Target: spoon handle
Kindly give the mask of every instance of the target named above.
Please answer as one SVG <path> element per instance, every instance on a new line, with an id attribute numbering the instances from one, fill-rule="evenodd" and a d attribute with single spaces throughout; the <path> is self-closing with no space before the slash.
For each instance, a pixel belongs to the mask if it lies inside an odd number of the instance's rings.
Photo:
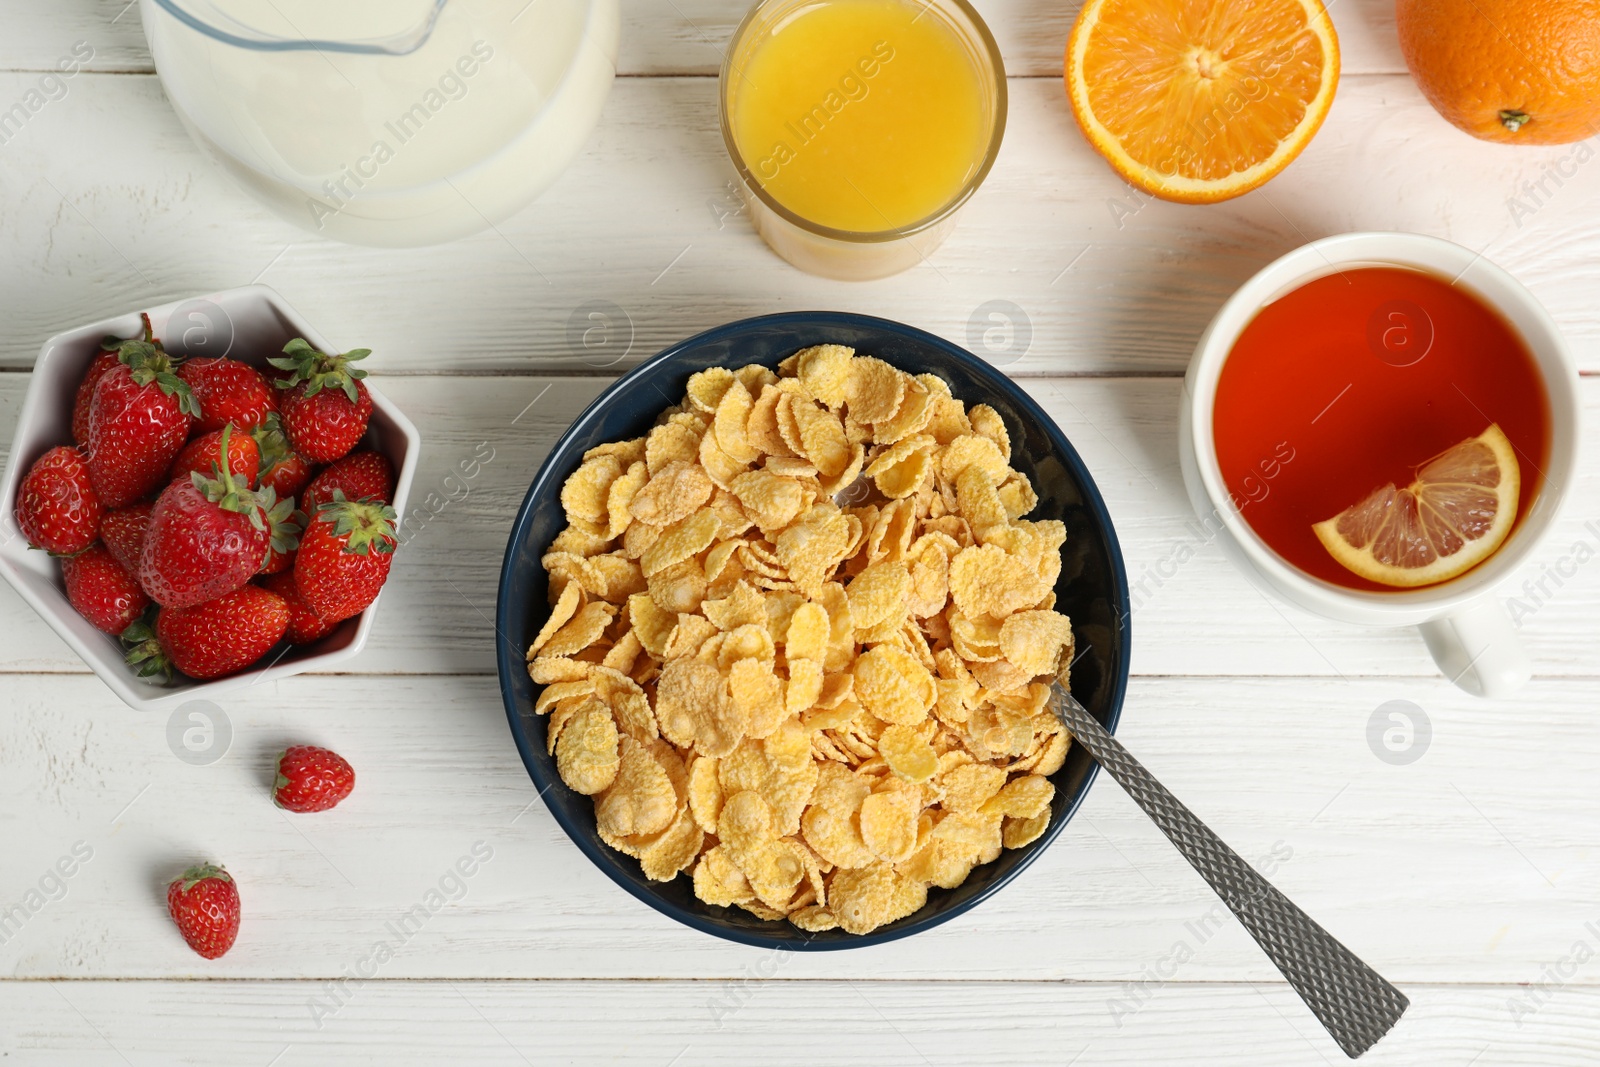
<path id="1" fill-rule="evenodd" d="M 1051 709 L 1096 761 L 1125 789 L 1232 911 L 1343 1050 L 1351 1058 L 1359 1057 L 1388 1031 L 1408 1007 L 1409 1000 L 1263 878 L 1166 789 L 1060 684 L 1052 686 Z"/>

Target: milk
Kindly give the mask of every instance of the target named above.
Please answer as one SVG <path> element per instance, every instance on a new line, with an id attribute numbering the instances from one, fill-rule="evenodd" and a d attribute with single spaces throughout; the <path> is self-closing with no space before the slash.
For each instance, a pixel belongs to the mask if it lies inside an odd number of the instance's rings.
<path id="1" fill-rule="evenodd" d="M 596 122 L 614 74 L 619 17 L 617 0 L 444 1 L 427 40 L 402 56 L 341 51 L 336 46 L 411 48 L 425 32 L 436 0 L 171 0 L 216 29 L 252 40 L 320 40 L 336 45 L 317 50 L 258 50 L 224 42 L 184 24 L 156 0 L 140 0 L 145 28 L 166 93 L 190 134 L 249 190 L 286 219 L 321 235 L 361 244 L 400 246 L 435 243 L 475 232 L 507 217 L 546 189 L 572 159 Z"/>

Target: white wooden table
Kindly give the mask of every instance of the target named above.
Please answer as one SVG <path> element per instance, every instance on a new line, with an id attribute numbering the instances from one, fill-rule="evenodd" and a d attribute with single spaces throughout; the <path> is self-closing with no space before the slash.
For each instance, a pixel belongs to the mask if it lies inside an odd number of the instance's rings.
<path id="1" fill-rule="evenodd" d="M 168 748 L 166 715 L 125 709 L 7 588 L 0 595 L 0 908 L 56 889 L 0 946 L 0 1062 L 16 1065 L 410 1063 L 842 1064 L 1333 1064 L 1343 1058 L 1238 926 L 1203 927 L 1215 899 L 1131 802 L 1103 777 L 1053 848 L 994 900 L 933 932 L 879 949 L 794 957 L 743 949 L 679 927 L 624 895 L 581 857 L 539 804 L 508 736 L 492 667 L 489 617 L 507 526 L 532 474 L 562 427 L 617 369 L 695 331 L 753 313 L 812 306 L 867 311 L 919 325 L 1006 363 L 1076 442 L 1108 499 L 1134 581 L 1151 574 L 1134 616 L 1134 673 L 1120 735 L 1178 795 L 1319 920 L 1413 998 L 1409 1015 L 1367 1058 L 1374 1064 L 1590 1064 L 1600 1060 L 1600 743 L 1594 696 L 1600 669 L 1600 471 L 1587 467 L 1565 523 L 1525 578 L 1576 570 L 1522 600 L 1523 630 L 1538 676 L 1517 700 L 1476 701 L 1439 680 L 1415 634 L 1358 632 L 1267 602 L 1189 524 L 1174 448 L 1179 377 L 1195 338 L 1224 296 L 1257 268 L 1305 240 L 1352 229 L 1410 229 L 1478 248 L 1529 284 L 1568 333 L 1586 373 L 1600 372 L 1600 168 L 1567 148 L 1512 150 L 1474 142 L 1433 115 L 1402 68 L 1387 0 L 1334 3 L 1346 70 L 1331 116 L 1305 155 L 1265 189 L 1213 208 L 1147 202 L 1118 181 L 1075 131 L 1059 82 L 1061 49 L 1076 3 L 982 2 L 1011 70 L 1011 121 L 998 166 L 932 263 L 885 282 L 850 285 L 802 276 L 769 253 L 733 208 L 715 112 L 714 69 L 743 0 L 629 0 L 617 86 L 585 154 L 543 199 L 494 231 L 440 248 L 398 253 L 328 244 L 287 226 L 243 196 L 192 147 L 166 103 L 127 0 L 5 0 L 0 16 L 0 110 L 83 41 L 95 52 L 87 70 L 0 147 L 0 441 L 9 442 L 40 340 L 62 328 L 180 296 L 258 281 L 274 286 L 337 344 L 373 347 L 372 369 L 426 438 L 416 499 L 437 493 L 438 517 L 399 555 L 373 639 L 351 674 L 273 680 L 226 702 L 232 747 L 220 762 L 190 766 Z M 182 946 L 164 912 L 163 881 L 199 857 L 224 861 L 243 886 L 244 930 L 227 958 L 206 963 Z M 331 816 L 289 820 L 267 801 L 271 754 L 292 740 L 329 743 L 358 766 L 359 790 Z M 480 840 L 494 857 L 369 979 L 351 978 L 388 928 Z M 1387 700 L 1411 700 L 1432 724 L 1421 759 L 1387 762 L 1369 742 L 1369 719 Z M 568 344 L 568 320 L 593 301 L 610 301 L 629 319 L 599 359 Z M 1025 352 L 979 317 L 988 301 L 1006 301 L 1032 334 Z M 465 488 L 444 475 L 486 445 L 494 457 Z M 93 856 L 58 886 L 48 874 L 78 843 Z M 1600 380 L 1583 381 L 1593 436 Z"/>

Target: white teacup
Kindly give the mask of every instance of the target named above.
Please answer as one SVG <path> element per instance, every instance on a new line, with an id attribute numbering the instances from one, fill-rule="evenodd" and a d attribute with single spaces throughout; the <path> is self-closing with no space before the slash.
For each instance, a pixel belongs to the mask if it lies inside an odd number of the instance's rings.
<path id="1" fill-rule="evenodd" d="M 1554 322 L 1532 294 L 1506 272 L 1470 250 L 1444 240 L 1415 234 L 1372 232 L 1331 236 L 1296 249 L 1263 268 L 1224 304 L 1200 338 L 1186 375 L 1180 418 L 1180 460 L 1188 495 L 1202 521 L 1219 527 L 1218 541 L 1249 578 L 1272 594 L 1313 613 L 1336 620 L 1378 627 L 1418 626 L 1437 665 L 1458 686 L 1477 695 L 1496 697 L 1511 694 L 1531 676 L 1531 666 L 1495 590 L 1528 560 L 1548 534 L 1572 488 L 1577 469 L 1580 432 L 1580 407 L 1574 361 Z M 1517 330 L 1541 370 L 1550 403 L 1551 449 L 1533 505 L 1503 545 L 1488 560 L 1457 578 L 1425 589 L 1379 592 L 1353 590 L 1313 577 L 1284 560 L 1257 535 L 1242 516 L 1226 486 L 1216 454 L 1212 418 L 1219 375 L 1239 334 L 1263 306 L 1315 279 L 1354 266 L 1396 266 L 1422 269 L 1451 280 L 1494 308 Z"/>

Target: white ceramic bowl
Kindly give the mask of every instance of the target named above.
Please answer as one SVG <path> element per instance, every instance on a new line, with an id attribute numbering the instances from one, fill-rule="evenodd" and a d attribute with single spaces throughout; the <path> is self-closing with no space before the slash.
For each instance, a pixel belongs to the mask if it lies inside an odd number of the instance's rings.
<path id="1" fill-rule="evenodd" d="M 22 409 L 0 492 L 0 573 L 123 701 L 135 708 L 166 706 L 251 685 L 263 679 L 326 669 L 357 656 L 369 635 L 379 606 L 377 602 L 315 644 L 281 648 L 240 674 L 207 682 L 182 679 L 164 687 L 141 680 L 124 662 L 119 640 L 96 629 L 70 606 L 65 594 L 59 562 L 29 545 L 16 524 L 15 491 L 29 467 L 50 447 L 71 443 L 71 411 L 77 385 L 105 336 L 135 337 L 142 327 L 136 311 L 60 333 L 43 344 Z M 289 340 L 299 335 L 322 351 L 342 351 L 313 329 L 274 290 L 257 284 L 147 308 L 156 335 L 173 354 L 197 357 L 227 355 L 262 368 Z M 385 453 L 396 470 L 395 510 L 403 515 L 421 449 L 416 427 L 368 381 L 374 409 L 363 445 Z"/>
<path id="2" fill-rule="evenodd" d="M 1198 516 L 1244 573 L 1261 588 L 1312 613 L 1335 620 L 1376 627 L 1419 626 L 1436 662 L 1451 681 L 1469 691 L 1484 696 L 1507 696 L 1528 679 L 1531 669 L 1505 611 L 1493 592 L 1527 562 L 1550 531 L 1573 486 L 1578 464 L 1580 413 L 1575 363 L 1559 329 L 1535 297 L 1509 274 L 1474 251 L 1437 238 L 1407 233 L 1367 232 L 1328 237 L 1298 248 L 1263 268 L 1224 303 L 1200 339 L 1186 375 L 1180 415 L 1180 463 L 1187 491 Z M 1311 577 L 1280 557 L 1254 532 L 1232 501 L 1215 454 L 1212 413 L 1220 372 L 1239 334 L 1263 306 L 1317 278 L 1359 266 L 1403 266 L 1447 277 L 1499 312 L 1524 340 L 1543 376 L 1550 404 L 1552 439 L 1544 483 L 1530 511 L 1504 545 L 1480 565 L 1452 581 L 1416 590 L 1379 593 L 1353 590 Z"/>

